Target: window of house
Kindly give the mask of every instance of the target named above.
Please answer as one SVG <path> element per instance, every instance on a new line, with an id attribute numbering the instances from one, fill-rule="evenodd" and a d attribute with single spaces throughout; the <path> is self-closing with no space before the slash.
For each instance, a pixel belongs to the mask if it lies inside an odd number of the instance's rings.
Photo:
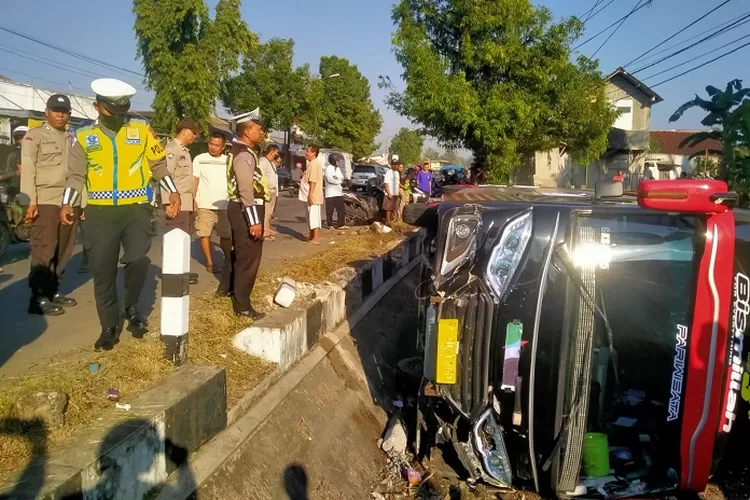
<path id="1" fill-rule="evenodd" d="M 627 130 L 633 130 L 633 101 L 630 99 L 622 99 L 613 103 L 615 107 L 620 113 L 613 126 L 620 129 Z"/>

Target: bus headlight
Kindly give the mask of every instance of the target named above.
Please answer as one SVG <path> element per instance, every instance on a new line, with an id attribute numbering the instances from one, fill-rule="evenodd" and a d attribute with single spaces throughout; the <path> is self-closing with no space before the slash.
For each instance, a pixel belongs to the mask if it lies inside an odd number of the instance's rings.
<path id="1" fill-rule="evenodd" d="M 510 221 L 506 226 L 500 238 L 491 255 L 487 269 L 487 274 L 491 287 L 498 298 L 502 298 L 506 292 L 529 242 L 532 232 L 532 212 L 526 213 Z"/>

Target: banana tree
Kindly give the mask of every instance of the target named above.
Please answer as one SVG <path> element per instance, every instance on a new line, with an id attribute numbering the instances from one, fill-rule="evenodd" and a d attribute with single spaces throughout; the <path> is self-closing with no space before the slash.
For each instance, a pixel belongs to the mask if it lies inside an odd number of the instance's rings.
<path id="1" fill-rule="evenodd" d="M 708 113 L 701 124 L 712 129 L 690 135 L 681 143 L 680 147 L 693 146 L 709 139 L 715 139 L 722 143 L 722 154 L 723 158 L 720 170 L 720 177 L 731 182 L 739 181 L 743 174 L 738 171 L 736 153 L 738 147 L 750 145 L 750 101 L 745 100 L 750 93 L 750 88 L 742 88 L 742 80 L 736 79 L 729 82 L 724 91 L 712 86 L 707 86 L 706 91 L 711 99 L 707 100 L 698 96 L 679 107 L 670 118 L 670 123 L 679 120 L 686 111 L 697 106 Z"/>

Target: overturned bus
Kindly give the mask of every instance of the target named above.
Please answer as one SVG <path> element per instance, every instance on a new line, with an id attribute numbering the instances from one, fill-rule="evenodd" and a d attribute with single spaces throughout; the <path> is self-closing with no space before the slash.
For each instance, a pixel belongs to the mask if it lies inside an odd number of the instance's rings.
<path id="1" fill-rule="evenodd" d="M 621 182 L 600 182 L 595 193 L 548 191 L 531 188 L 479 187 L 452 193 L 437 207 L 425 207 L 415 223 L 428 228 L 434 238 L 422 264 L 424 283 L 420 337 L 424 352 L 418 414 L 417 450 L 440 445 L 452 447 L 470 479 L 496 486 L 536 490 L 546 498 L 608 498 L 653 497 L 703 491 L 721 458 L 741 442 L 727 439 L 748 428 L 747 401 L 750 397 L 749 359 L 744 340 L 750 304 L 750 213 L 734 208 L 737 197 L 719 180 L 642 181 L 636 196 L 624 196 Z"/>

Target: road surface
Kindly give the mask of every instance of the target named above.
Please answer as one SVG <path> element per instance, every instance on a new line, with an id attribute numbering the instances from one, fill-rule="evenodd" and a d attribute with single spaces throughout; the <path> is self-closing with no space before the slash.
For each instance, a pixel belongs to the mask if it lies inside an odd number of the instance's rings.
<path id="1" fill-rule="evenodd" d="M 80 260 L 80 246 L 76 246 L 76 251 L 62 284 L 62 291 L 78 300 L 78 306 L 57 317 L 32 316 L 27 314 L 27 310 L 30 293 L 26 282 L 30 266 L 28 244 L 12 245 L 9 255 L 2 264 L 3 270 L 0 274 L 0 378 L 16 376 L 44 365 L 51 356 L 78 349 L 91 349 L 100 332 L 100 328 L 96 314 L 91 273 L 82 274 L 77 272 Z M 277 219 L 272 223 L 281 235 L 276 241 L 266 242 L 261 269 L 325 250 L 327 245 L 312 246 L 303 241 L 308 232 L 306 222 L 304 204 L 282 192 L 277 205 Z M 151 331 L 158 329 L 158 298 L 160 291 L 158 276 L 161 263 L 161 238 L 155 238 L 149 255 L 152 263 L 140 302 L 142 312 L 150 315 Z M 191 293 L 198 293 L 216 288 L 219 281 L 205 270 L 203 257 L 197 240 L 193 240 L 191 271 L 199 273 L 199 285 L 191 287 Z M 216 248 L 215 264 L 221 264 L 220 251 Z M 325 229 L 322 233 L 324 240 L 331 237 Z M 130 336 L 126 333 L 122 337 L 125 342 Z M 123 281 L 120 272 L 120 287 Z"/>

